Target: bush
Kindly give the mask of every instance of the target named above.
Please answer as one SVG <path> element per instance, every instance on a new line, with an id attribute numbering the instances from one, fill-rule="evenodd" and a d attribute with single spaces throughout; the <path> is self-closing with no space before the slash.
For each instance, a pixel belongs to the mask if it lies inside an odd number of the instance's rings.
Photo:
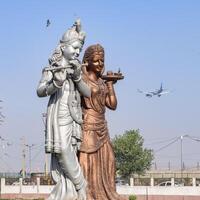
<path id="1" fill-rule="evenodd" d="M 136 200 L 137 199 L 135 195 L 130 195 L 129 198 L 129 200 Z"/>

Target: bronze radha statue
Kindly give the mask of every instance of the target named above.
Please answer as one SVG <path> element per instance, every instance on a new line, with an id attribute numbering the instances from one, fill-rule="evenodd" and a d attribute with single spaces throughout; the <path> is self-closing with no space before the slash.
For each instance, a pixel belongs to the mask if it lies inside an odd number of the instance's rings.
<path id="1" fill-rule="evenodd" d="M 88 184 L 87 191 L 87 200 L 121 200 L 125 198 L 116 193 L 115 180 L 115 158 L 109 135 L 107 124 L 105 116 L 106 107 L 110 109 L 115 110 L 117 106 L 117 100 L 114 89 L 113 84 L 118 80 L 123 78 L 122 73 L 116 73 L 108 72 L 107 75 L 102 75 L 104 71 L 104 49 L 101 45 L 97 44 L 88 47 L 85 52 L 83 60 L 83 78 L 86 83 L 90 88 L 91 92 L 91 97 L 82 97 L 83 125 L 82 124 L 83 136 L 80 151 L 79 157 L 79 161 Z"/>

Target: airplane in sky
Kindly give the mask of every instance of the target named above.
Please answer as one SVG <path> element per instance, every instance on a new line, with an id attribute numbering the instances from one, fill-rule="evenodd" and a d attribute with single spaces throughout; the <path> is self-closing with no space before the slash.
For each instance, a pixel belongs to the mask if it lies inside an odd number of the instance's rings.
<path id="1" fill-rule="evenodd" d="M 145 96 L 150 98 L 154 96 L 161 97 L 162 95 L 170 93 L 170 91 L 169 90 L 163 89 L 162 82 L 161 85 L 159 89 L 157 89 L 154 91 L 145 92 L 138 89 L 138 92 L 141 93 L 145 94 Z"/>

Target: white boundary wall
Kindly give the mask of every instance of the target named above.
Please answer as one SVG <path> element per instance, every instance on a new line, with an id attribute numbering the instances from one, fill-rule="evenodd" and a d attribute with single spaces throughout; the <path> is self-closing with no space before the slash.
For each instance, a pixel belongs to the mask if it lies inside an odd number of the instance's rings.
<path id="1" fill-rule="evenodd" d="M 129 195 L 133 194 L 138 195 L 179 195 L 196 196 L 200 196 L 200 187 L 198 186 L 196 187 L 192 186 L 117 186 L 117 192 L 120 194 Z M 1 178 L 0 190 L 0 194 L 49 194 L 52 190 L 54 186 L 42 185 L 40 185 L 40 182 L 38 177 L 37 184 L 38 185 L 22 185 L 22 179 L 20 179 L 20 184 L 16 186 L 17 185 L 5 185 L 5 178 Z"/>
<path id="2" fill-rule="evenodd" d="M 129 195 L 133 194 L 138 195 L 170 195 L 193 196 L 200 196 L 200 187 L 186 186 L 118 186 L 117 188 L 117 192 L 120 194 Z"/>

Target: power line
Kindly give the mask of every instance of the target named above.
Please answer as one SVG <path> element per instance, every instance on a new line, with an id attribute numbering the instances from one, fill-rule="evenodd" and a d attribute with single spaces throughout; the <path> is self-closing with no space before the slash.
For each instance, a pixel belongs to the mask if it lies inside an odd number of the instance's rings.
<path id="1" fill-rule="evenodd" d="M 185 137 L 186 137 L 194 141 L 200 142 L 200 138 L 199 138 L 195 136 L 186 135 Z"/>
<path id="2" fill-rule="evenodd" d="M 37 157 L 43 150 L 43 145 L 37 152 L 32 159 L 33 162 Z"/>
<path id="3" fill-rule="evenodd" d="M 183 161 L 183 155 L 182 151 L 183 145 L 183 140 L 184 138 L 188 138 L 194 141 L 199 142 L 200 142 L 200 138 L 199 137 L 191 136 L 187 134 L 183 135 L 180 135 L 182 136 L 178 137 L 174 140 L 166 145 L 164 145 L 164 146 L 160 148 L 155 151 L 154 152 L 156 153 L 170 146 L 179 140 L 180 140 L 180 145 L 181 151 L 180 149 L 181 156 L 180 154 L 181 158 L 180 156 L 181 162 L 181 169 L 180 167 L 181 173 L 181 180 L 182 178 L 182 173 L 185 165 Z M 190 159 L 185 159 L 188 160 Z"/>
<path id="4" fill-rule="evenodd" d="M 168 142 L 173 140 L 177 138 L 178 137 L 174 137 L 169 139 L 158 141 L 159 142 L 154 142 L 145 144 L 145 145 L 149 145 L 160 144 Z"/>
<path id="5" fill-rule="evenodd" d="M 156 153 L 170 146 L 176 142 L 181 138 L 179 137 L 176 138 L 176 139 L 166 145 L 165 145 L 162 147 L 154 151 Z"/>
<path id="6" fill-rule="evenodd" d="M 188 138 L 194 141 L 200 142 L 200 138 L 192 136 L 186 134 L 186 135 L 181 136 L 170 139 L 170 140 L 174 140 L 173 141 L 154 151 L 156 153 L 164 149 L 173 144 L 180 139 L 182 140 L 184 138 Z M 165 141 L 161 141 L 156 144 L 167 142 L 166 141 L 168 140 L 163 140 Z"/>

